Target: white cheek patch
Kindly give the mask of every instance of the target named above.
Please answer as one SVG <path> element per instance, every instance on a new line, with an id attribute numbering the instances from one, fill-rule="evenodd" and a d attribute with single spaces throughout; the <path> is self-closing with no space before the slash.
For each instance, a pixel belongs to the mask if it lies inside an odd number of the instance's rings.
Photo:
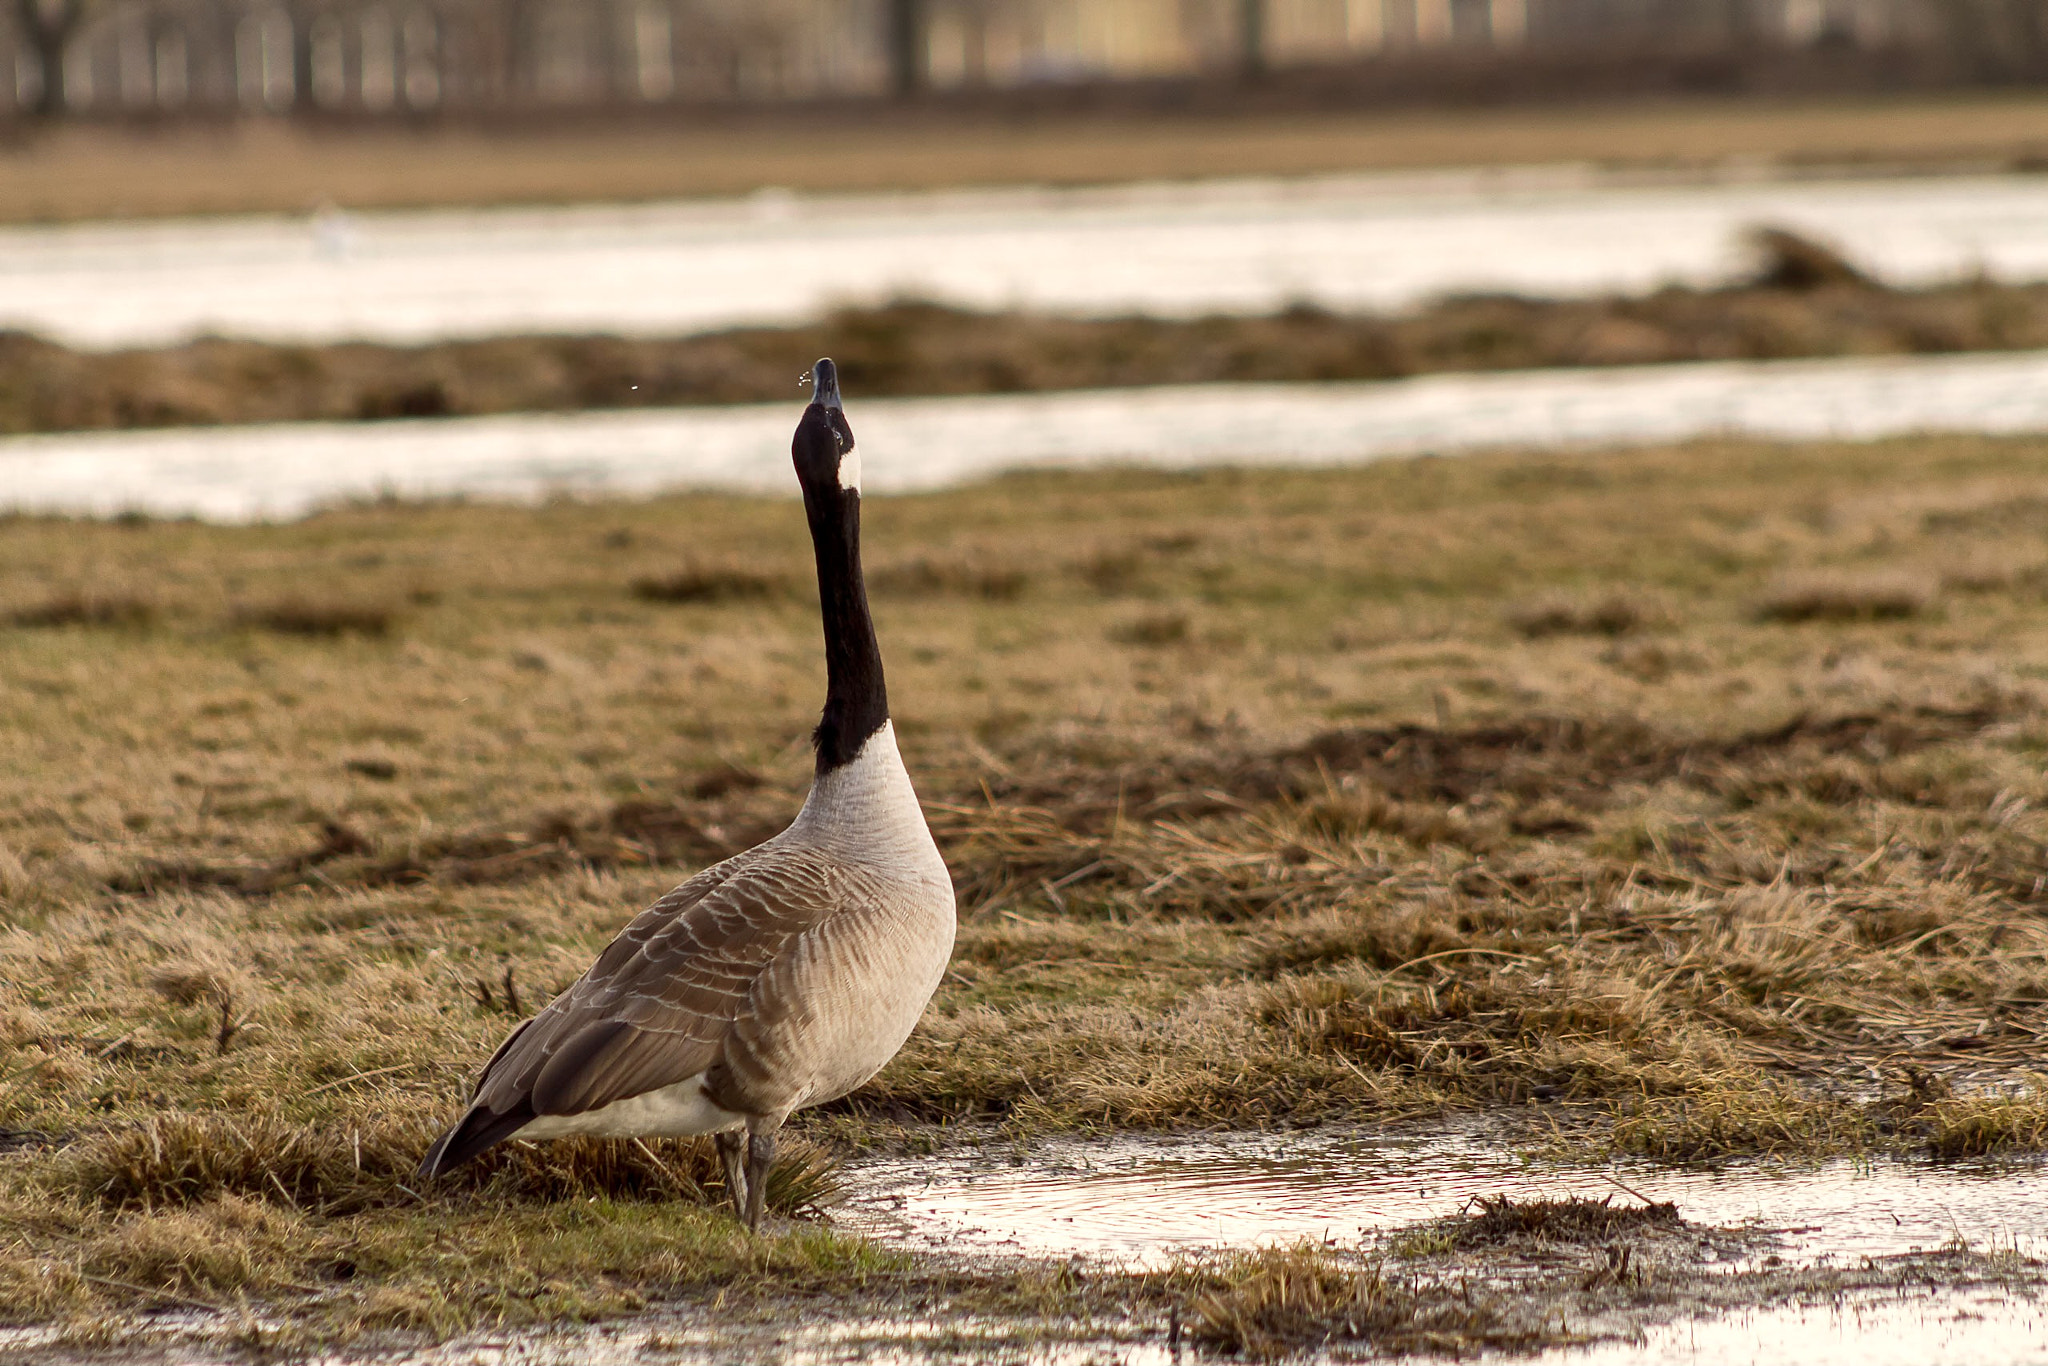
<path id="1" fill-rule="evenodd" d="M 842 455 L 838 467 L 838 480 L 840 488 L 860 492 L 862 467 L 860 452 L 857 448 Z"/>

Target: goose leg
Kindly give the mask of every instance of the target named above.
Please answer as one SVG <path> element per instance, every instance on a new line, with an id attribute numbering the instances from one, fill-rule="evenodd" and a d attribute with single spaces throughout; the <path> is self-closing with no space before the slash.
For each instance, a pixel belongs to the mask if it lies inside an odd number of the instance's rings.
<path id="1" fill-rule="evenodd" d="M 747 1184 L 742 1168 L 743 1135 L 737 1129 L 714 1133 L 714 1143 L 723 1166 L 727 1191 L 736 1218 L 746 1220 L 748 1207 Z"/>
<path id="2" fill-rule="evenodd" d="M 772 1129 L 750 1133 L 747 1167 L 747 1207 L 745 1221 L 749 1230 L 757 1232 L 763 1211 L 768 1173 L 774 1158 L 776 1143 L 775 1133 Z"/>

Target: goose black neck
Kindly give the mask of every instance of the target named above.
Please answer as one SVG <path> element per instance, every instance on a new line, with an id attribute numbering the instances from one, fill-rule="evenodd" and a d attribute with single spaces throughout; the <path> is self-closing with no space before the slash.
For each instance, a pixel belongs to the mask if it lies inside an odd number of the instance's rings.
<path id="1" fill-rule="evenodd" d="M 814 737 L 819 776 L 849 762 L 889 718 L 882 661 L 865 588 L 860 559 L 860 498 L 856 489 L 806 487 L 805 502 L 816 560 L 827 669 L 827 697 Z"/>

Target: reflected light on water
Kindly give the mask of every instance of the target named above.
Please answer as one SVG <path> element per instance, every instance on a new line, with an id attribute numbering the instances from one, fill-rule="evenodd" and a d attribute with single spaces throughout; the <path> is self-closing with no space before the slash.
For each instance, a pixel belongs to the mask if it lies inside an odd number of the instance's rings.
<path id="1" fill-rule="evenodd" d="M 2031 1297 L 2002 1291 L 1918 1292 L 1880 1297 L 1857 1295 L 1834 1301 L 1691 1320 L 1653 1330 L 1639 1343 L 1619 1343 L 1543 1354 L 1545 1366 L 2035 1366 L 2048 1361 L 2048 1323 L 2041 1304 Z"/>
<path id="2" fill-rule="evenodd" d="M 1330 465 L 1425 453 L 1644 444 L 1727 434 L 1785 439 L 1865 439 L 1922 431 L 2009 433 L 2048 431 L 2048 352 L 1938 357 L 1891 357 L 1427 376 L 1402 381 L 1313 385 L 1220 385 L 1027 395 L 857 401 L 869 493 L 907 492 L 959 484 L 1013 469 L 1099 466 Z M 736 407 L 524 415 L 403 422 L 53 434 L 0 439 L 0 508 L 107 515 L 129 510 L 230 521 L 295 517 L 332 502 L 383 495 L 530 500 L 557 494 L 637 495 L 688 487 L 794 495 L 787 448 L 797 402 Z"/>
<path id="3" fill-rule="evenodd" d="M 987 1159 L 943 1158 L 866 1168 L 844 1222 L 871 1235 L 920 1247 L 1095 1259 L 1144 1266 L 1168 1266 L 1181 1251 L 1317 1240 L 1355 1246 L 1372 1235 L 1456 1212 L 1477 1197 L 1507 1195 L 1519 1200 L 1578 1197 L 1672 1201 L 1693 1224 L 1783 1230 L 1774 1250 L 1789 1259 L 1856 1258 L 1935 1250 L 1958 1238 L 1976 1247 L 2048 1254 L 2048 1177 L 2030 1172 L 1985 1173 L 1889 1164 L 1702 1172 L 1649 1167 L 1621 1171 L 1525 1165 L 1512 1154 L 1473 1137 L 1454 1135 L 1426 1143 L 1366 1138 L 1054 1143 L 1016 1169 L 991 1168 Z"/>
<path id="4" fill-rule="evenodd" d="M 1985 270 L 2010 279 L 2048 275 L 2048 179 L 2031 176 L 1657 185 L 1569 167 L 1044 190 L 751 199 L 646 205 L 404 212 L 0 228 L 0 322 L 86 346 L 157 345 L 207 332 L 282 340 L 424 340 L 512 331 L 666 333 L 802 320 L 840 303 L 911 293 L 989 309 L 1028 308 L 1089 314 L 1267 312 L 1300 300 L 1340 309 L 1395 308 L 1447 290 L 1506 290 L 1565 295 L 1722 280 L 1742 266 L 1733 239 L 1744 226 L 1770 221 L 1834 239 L 1878 273 L 1900 284 Z"/>

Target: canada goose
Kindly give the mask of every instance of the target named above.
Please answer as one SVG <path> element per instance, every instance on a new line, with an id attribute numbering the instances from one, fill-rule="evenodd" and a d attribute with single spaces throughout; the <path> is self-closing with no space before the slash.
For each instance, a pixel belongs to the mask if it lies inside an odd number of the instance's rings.
<path id="1" fill-rule="evenodd" d="M 825 358 L 812 371 L 813 394 L 791 447 L 815 551 L 827 669 L 826 701 L 814 735 L 816 775 L 803 809 L 784 832 L 691 878 L 638 915 L 578 981 L 508 1037 L 484 1067 L 465 1115 L 426 1152 L 419 1174 L 431 1179 L 511 1137 L 714 1135 L 736 1213 L 757 1230 L 778 1129 L 792 1111 L 845 1095 L 876 1073 L 906 1040 L 945 971 L 956 929 L 953 888 L 898 752 L 859 555 L 860 458 L 842 407 L 835 366 Z"/>

